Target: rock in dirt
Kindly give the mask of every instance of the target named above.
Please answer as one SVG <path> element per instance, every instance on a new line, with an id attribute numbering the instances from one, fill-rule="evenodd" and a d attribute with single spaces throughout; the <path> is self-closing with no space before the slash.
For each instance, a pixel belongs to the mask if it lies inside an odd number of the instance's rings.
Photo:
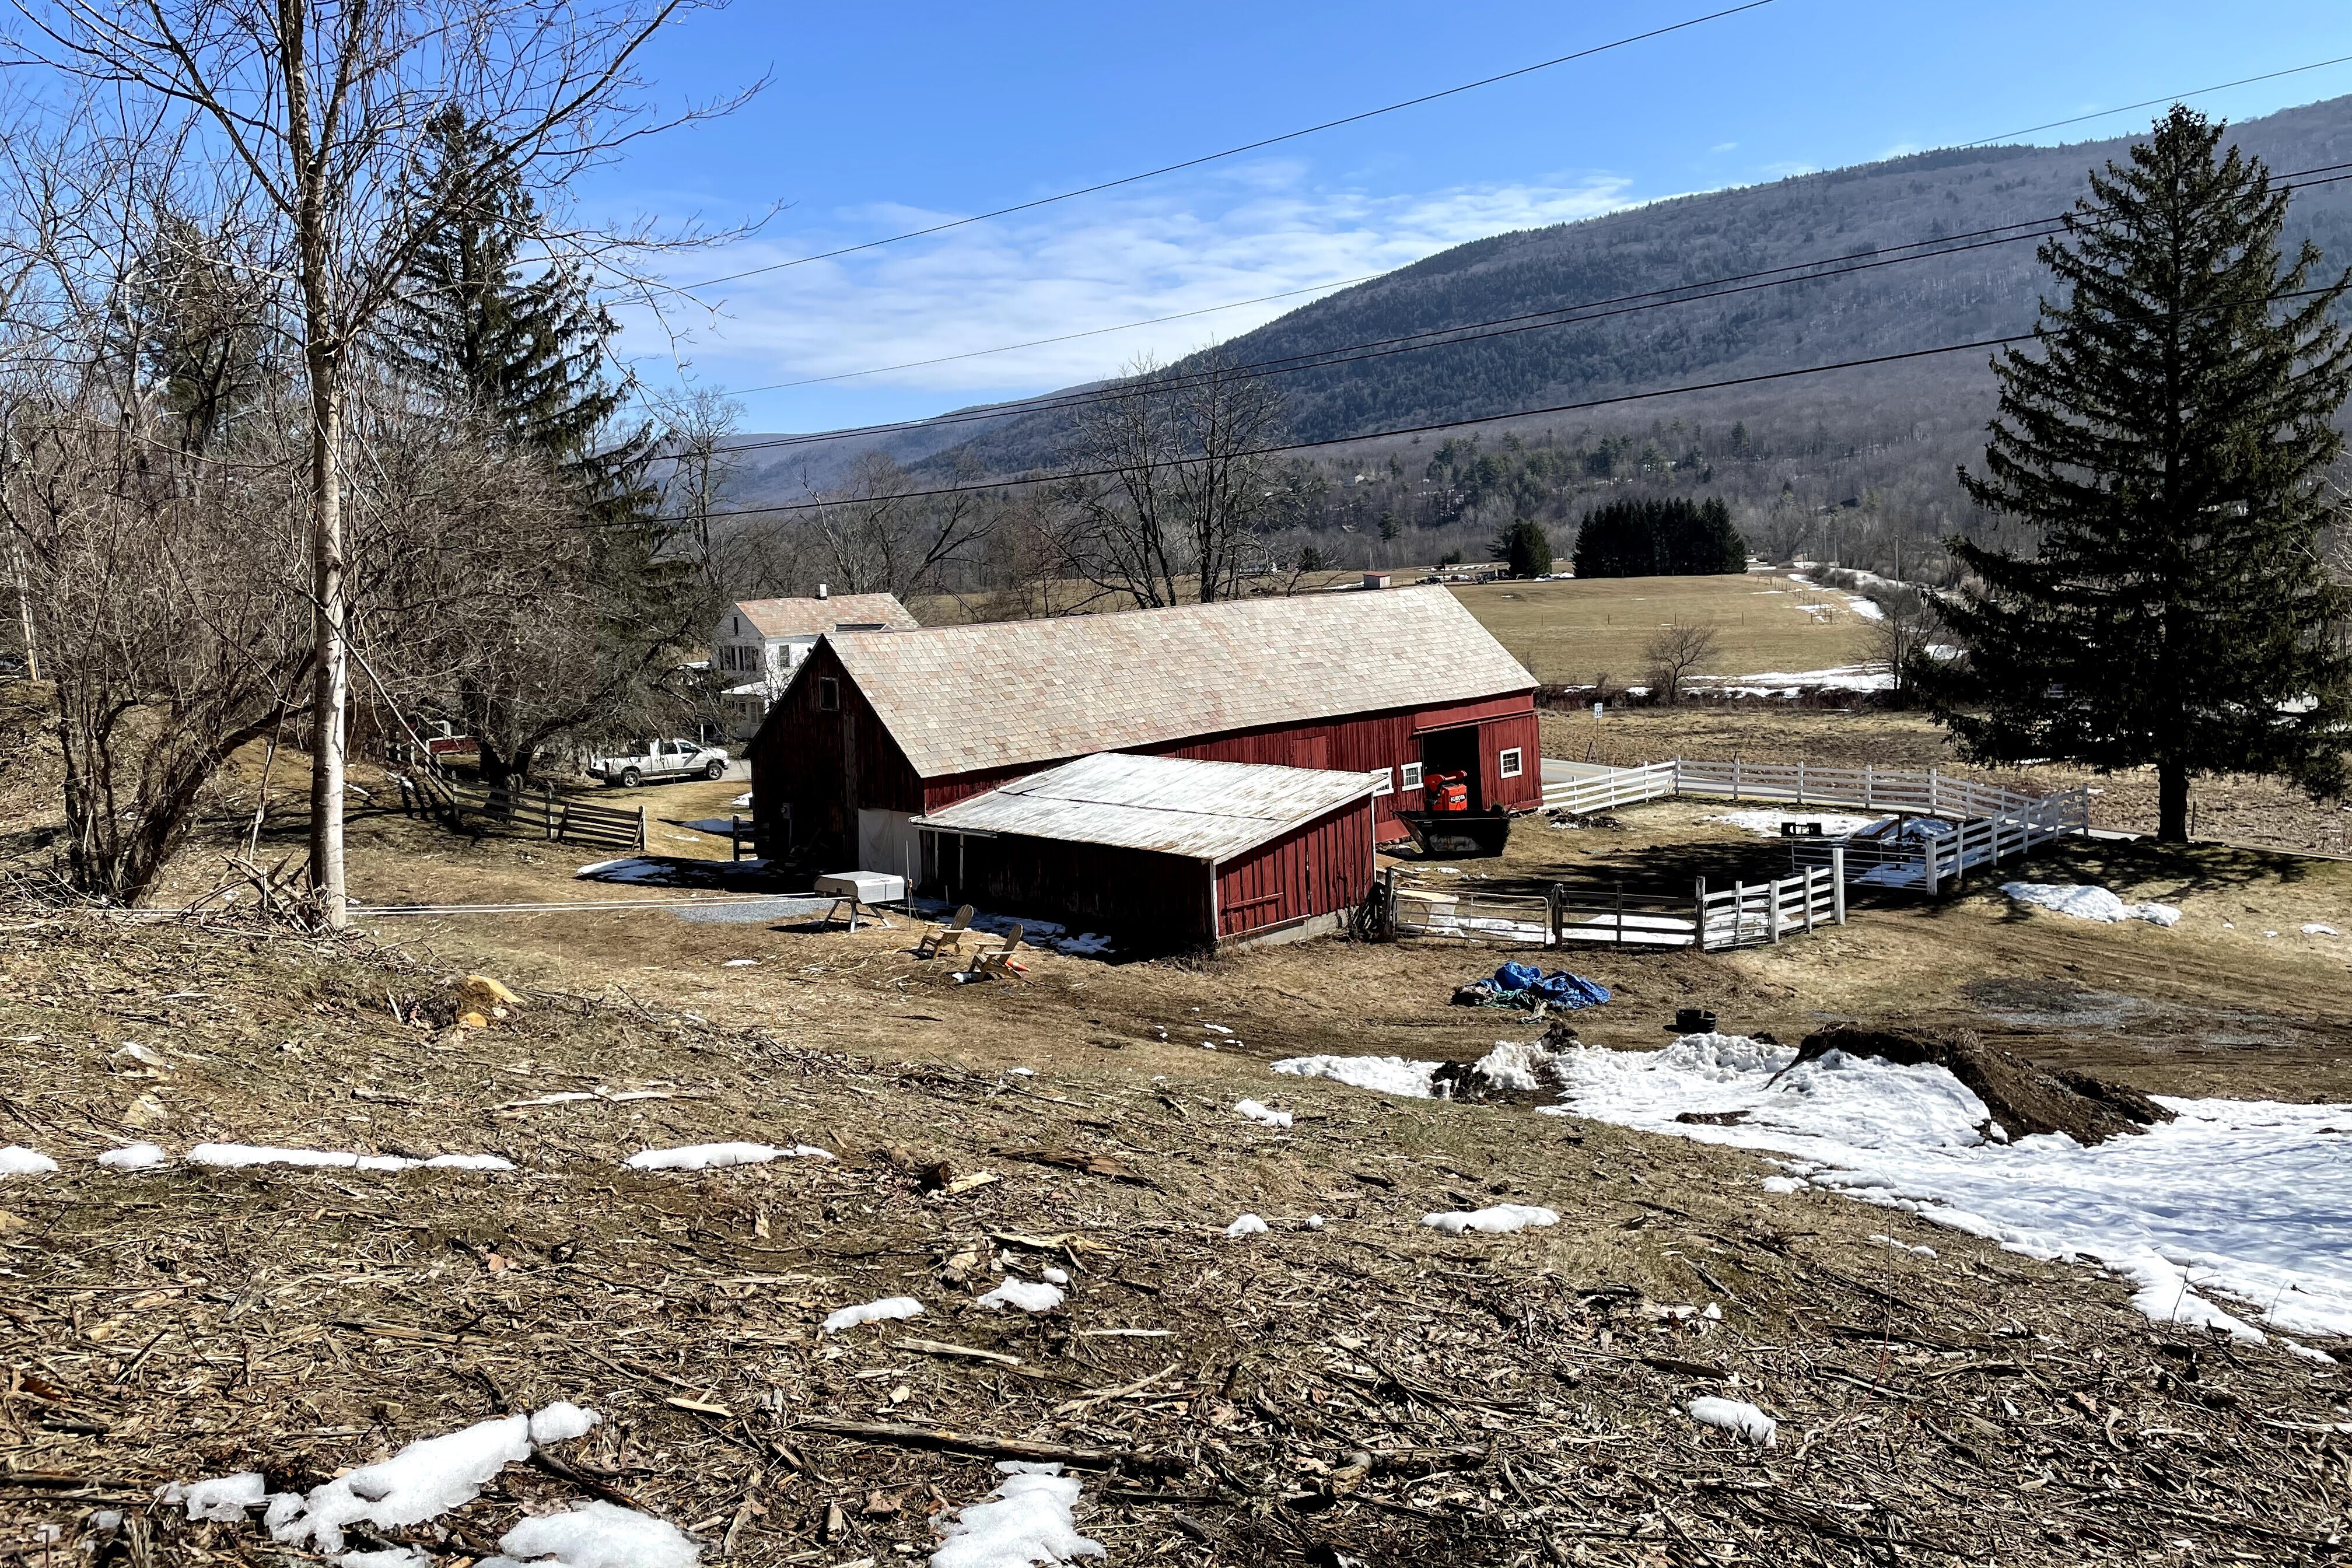
<path id="1" fill-rule="evenodd" d="M 2171 1120 L 2174 1114 L 2137 1091 L 2070 1069 L 2045 1071 L 2021 1058 L 1964 1033 L 1932 1035 L 1918 1031 L 1841 1025 L 1807 1036 L 1791 1065 L 1819 1058 L 1833 1049 L 1855 1057 L 1882 1058 L 1898 1065 L 1932 1065 L 1943 1068 L 1984 1102 L 1993 1121 L 2011 1139 L 2061 1131 L 2087 1146 L 2121 1133 L 2137 1133 L 2145 1126 Z"/>

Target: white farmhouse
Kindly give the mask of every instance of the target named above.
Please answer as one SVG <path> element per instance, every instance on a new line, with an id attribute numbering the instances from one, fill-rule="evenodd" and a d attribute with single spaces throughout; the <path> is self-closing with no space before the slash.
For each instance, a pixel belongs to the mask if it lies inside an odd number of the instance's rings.
<path id="1" fill-rule="evenodd" d="M 748 600 L 730 603 L 718 619 L 709 645 L 712 671 L 725 686 L 730 731 L 738 739 L 748 739 L 758 730 L 770 704 L 780 695 L 820 637 L 830 632 L 917 628 L 919 623 L 892 594 L 833 595 L 821 584 L 814 597 Z"/>

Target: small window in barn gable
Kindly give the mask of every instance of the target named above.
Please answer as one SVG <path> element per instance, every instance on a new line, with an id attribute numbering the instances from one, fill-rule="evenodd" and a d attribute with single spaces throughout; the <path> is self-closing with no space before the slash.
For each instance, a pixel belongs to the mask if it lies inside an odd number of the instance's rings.
<path id="1" fill-rule="evenodd" d="M 818 708 L 824 711 L 837 711 L 840 708 L 840 687 L 837 678 L 821 678 L 818 682 Z"/>
<path id="2" fill-rule="evenodd" d="M 1514 778 L 1521 775 L 1522 769 L 1522 752 L 1519 748 L 1503 750 L 1499 755 L 1499 775 L 1504 778 Z"/>
<path id="3" fill-rule="evenodd" d="M 1406 792 L 1422 788 L 1423 765 L 1420 762 L 1402 764 L 1400 788 Z"/>

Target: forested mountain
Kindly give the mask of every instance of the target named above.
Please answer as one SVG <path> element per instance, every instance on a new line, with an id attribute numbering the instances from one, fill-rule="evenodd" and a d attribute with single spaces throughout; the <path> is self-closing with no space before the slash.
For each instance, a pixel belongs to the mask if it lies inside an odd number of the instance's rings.
<path id="1" fill-rule="evenodd" d="M 1308 365 L 1276 376 L 1297 438 L 1324 440 L 1939 346 L 2027 330 L 2046 281 L 2031 239 L 1991 244 L 1959 237 L 2064 213 L 2084 191 L 2089 167 L 2127 154 L 2130 137 L 2054 148 L 2002 146 L 1942 151 L 1694 196 L 1469 243 L 1307 306 L 1223 345 L 1227 361 L 1244 366 L 1307 356 Z M 1389 558 L 1427 559 L 1418 530 L 1483 530 L 1515 514 L 1570 523 L 1604 486 L 1702 487 L 1722 495 L 1752 531 L 1778 507 L 1782 521 L 1864 510 L 1898 550 L 1970 521 L 1950 474 L 1970 453 L 1991 405 L 1987 354 L 1980 351 L 1487 426 L 1475 447 L 1439 434 L 1312 454 L 1298 483 L 1305 530 L 1354 533 L 1364 542 L 1334 557 L 1381 559 L 1374 537 L 1405 535 Z M 1835 276 L 1331 363 L 1315 359 L 1364 344 L 1841 258 L 1875 263 Z M 1009 475 L 1057 462 L 1070 436 L 1067 416 L 1048 413 L 905 433 L 877 443 L 903 463 Z M 2352 176 L 2351 97 L 2284 111 L 2234 127 L 2231 138 L 2285 179 Z M 2352 179 L 2315 184 L 2296 194 L 2288 241 L 2313 238 L 2337 268 L 2352 262 Z M 1940 238 L 1951 245 L 1919 259 L 1898 248 Z"/>

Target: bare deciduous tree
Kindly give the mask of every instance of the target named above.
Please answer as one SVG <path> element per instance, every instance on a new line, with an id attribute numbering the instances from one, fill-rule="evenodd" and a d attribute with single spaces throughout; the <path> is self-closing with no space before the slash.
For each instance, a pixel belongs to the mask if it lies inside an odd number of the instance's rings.
<path id="1" fill-rule="evenodd" d="M 485 132 L 485 159 L 508 163 L 528 182 L 547 189 L 649 128 L 633 110 L 629 61 L 690 0 L 624 0 L 590 9 L 554 0 L 16 0 L 22 23 L 6 41 L 15 64 L 37 64 L 102 90 L 126 124 L 187 117 L 186 156 L 233 168 L 272 231 L 292 296 L 278 327 L 297 349 L 305 395 L 313 691 L 310 871 L 331 923 L 344 922 L 344 719 L 349 700 L 349 552 L 343 511 L 350 452 L 345 425 L 355 361 L 425 237 L 444 216 L 419 200 L 415 174 L 434 114 L 457 102 Z M 593 245 L 589 236 L 546 234 L 550 244 Z"/>
<path id="2" fill-rule="evenodd" d="M 1928 650 L 1940 626 L 1933 600 L 1924 592 L 1906 586 L 1874 587 L 1868 597 L 1879 608 L 1880 617 L 1870 624 L 1869 633 L 1873 659 L 1885 664 L 1890 675 L 1889 700 L 1898 707 L 1911 700 L 1911 687 L 1918 661 L 1928 657 Z"/>
<path id="3" fill-rule="evenodd" d="M 1267 379 L 1239 372 L 1218 352 L 1181 371 L 1139 360 L 1120 387 L 1079 410 L 1073 466 L 1105 477 L 1070 481 L 1059 493 L 1076 521 L 1064 536 L 1069 573 L 1147 607 L 1232 597 L 1246 574 L 1273 563 L 1262 536 L 1267 525 L 1285 517 L 1286 491 L 1265 448 L 1278 443 L 1284 419 L 1280 395 Z"/>
<path id="4" fill-rule="evenodd" d="M 1644 649 L 1652 698 L 1669 704 L 1678 701 L 1687 681 L 1720 655 L 1720 636 L 1712 625 L 1676 625 L 1661 629 L 1649 641 Z"/>
<path id="5" fill-rule="evenodd" d="M 866 453 L 857 459 L 849 480 L 810 514 L 812 540 L 830 564 L 829 584 L 847 593 L 890 593 L 901 598 L 945 587 L 952 569 L 977 563 L 999 509 L 988 492 L 963 488 L 940 496 L 917 493 L 943 487 L 920 481 L 884 453 Z M 961 470 L 953 481 L 961 486 L 978 479 L 977 470 Z"/>

